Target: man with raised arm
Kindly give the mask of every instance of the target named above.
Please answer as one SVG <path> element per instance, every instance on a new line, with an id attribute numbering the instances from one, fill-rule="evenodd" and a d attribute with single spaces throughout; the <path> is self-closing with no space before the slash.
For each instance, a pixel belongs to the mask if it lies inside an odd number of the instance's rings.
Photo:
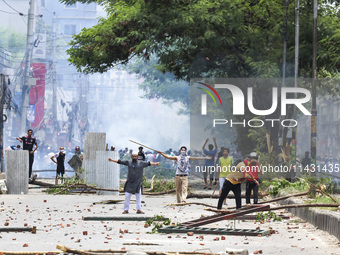
<path id="1" fill-rule="evenodd" d="M 208 156 L 206 157 L 192 157 L 187 155 L 187 149 L 184 145 L 180 149 L 179 156 L 169 156 L 160 151 L 157 152 L 161 154 L 161 155 L 168 159 L 177 161 L 177 167 L 175 180 L 177 203 L 186 203 L 188 184 L 188 177 L 190 169 L 190 160 L 199 160 L 210 159 L 212 158 Z"/>
<path id="2" fill-rule="evenodd" d="M 143 176 L 143 168 L 153 165 L 160 165 L 159 161 L 155 163 L 153 162 L 147 162 L 138 160 L 138 152 L 132 152 L 131 159 L 132 157 L 132 161 L 124 160 L 117 160 L 110 158 L 108 159 L 109 161 L 128 166 L 128 175 L 127 180 L 124 186 L 125 197 L 124 208 L 123 214 L 128 214 L 129 212 L 130 200 L 133 193 L 136 197 L 136 206 L 137 214 L 145 214 L 141 209 L 142 182 Z"/>
<path id="3" fill-rule="evenodd" d="M 211 189 L 213 180 L 214 178 L 215 171 L 213 171 L 215 162 L 214 163 L 215 156 L 217 152 L 217 148 L 216 138 L 214 137 L 213 139 L 215 147 L 211 144 L 208 145 L 209 151 L 205 149 L 205 147 L 210 138 L 207 138 L 203 146 L 202 147 L 204 154 L 212 158 L 210 159 L 206 159 L 205 162 L 205 171 L 203 171 L 203 175 L 205 184 L 204 190 L 208 188 L 207 177 L 209 175 L 210 182 L 209 189 Z"/>

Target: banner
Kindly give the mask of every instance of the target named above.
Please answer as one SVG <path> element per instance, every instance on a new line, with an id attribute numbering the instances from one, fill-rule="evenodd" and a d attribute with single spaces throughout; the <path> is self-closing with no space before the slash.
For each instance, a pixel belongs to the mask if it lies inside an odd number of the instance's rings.
<path id="1" fill-rule="evenodd" d="M 33 69 L 33 77 L 37 79 L 36 81 L 36 85 L 35 86 L 31 86 L 29 96 L 29 104 L 35 106 L 35 116 L 34 121 L 31 122 L 31 127 L 36 127 L 40 125 L 43 121 L 44 117 L 44 107 L 45 87 L 46 65 L 45 63 L 32 63 L 31 66 Z"/>

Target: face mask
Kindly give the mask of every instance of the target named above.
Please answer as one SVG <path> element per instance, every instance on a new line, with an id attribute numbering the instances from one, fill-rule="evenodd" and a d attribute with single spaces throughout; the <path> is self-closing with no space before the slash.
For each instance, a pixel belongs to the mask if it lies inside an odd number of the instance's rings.
<path id="1" fill-rule="evenodd" d="M 137 162 L 137 159 L 132 159 L 132 162 Z"/>
<path id="2" fill-rule="evenodd" d="M 179 153 L 183 156 L 186 156 L 186 151 L 182 151 Z"/>

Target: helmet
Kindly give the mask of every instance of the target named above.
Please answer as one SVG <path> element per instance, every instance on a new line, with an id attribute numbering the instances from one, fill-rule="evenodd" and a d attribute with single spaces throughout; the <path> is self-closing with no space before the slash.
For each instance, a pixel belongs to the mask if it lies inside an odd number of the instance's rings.
<path id="1" fill-rule="evenodd" d="M 80 149 L 79 145 L 78 147 L 77 145 L 75 148 L 76 151 L 79 151 Z"/>

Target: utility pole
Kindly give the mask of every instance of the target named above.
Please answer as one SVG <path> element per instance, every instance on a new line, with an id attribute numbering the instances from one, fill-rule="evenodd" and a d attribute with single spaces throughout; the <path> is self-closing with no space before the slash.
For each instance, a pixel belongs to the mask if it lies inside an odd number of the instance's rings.
<path id="1" fill-rule="evenodd" d="M 297 86 L 298 74 L 299 46 L 299 16 L 300 0 L 297 0 L 296 11 L 296 20 L 295 41 L 295 64 L 294 81 L 294 85 L 295 89 Z M 293 128 L 292 133 L 292 137 L 291 158 L 291 165 L 294 167 L 293 172 L 291 172 L 291 176 L 292 180 L 295 178 L 296 162 L 297 141 L 297 126 Z M 293 119 L 296 120 L 297 116 L 296 107 L 294 107 L 293 112 Z M 298 94 L 294 93 L 294 98 L 296 98 Z"/>
<path id="2" fill-rule="evenodd" d="M 57 13 L 53 12 L 53 19 L 52 23 L 53 27 L 53 44 L 52 59 L 53 63 L 52 82 L 52 94 L 53 92 L 52 99 L 53 97 L 52 106 L 53 126 L 53 131 L 59 131 L 59 125 L 57 117 L 57 91 L 56 93 L 57 88 L 57 84 L 56 65 L 56 14 Z M 54 134 L 53 136 L 53 144 L 56 144 L 55 138 L 57 137 Z"/>
<path id="3" fill-rule="evenodd" d="M 33 44 L 33 34 L 34 20 L 35 0 L 31 0 L 30 2 L 30 6 L 28 14 L 27 30 L 27 34 L 26 55 L 25 67 L 23 75 L 22 99 L 21 111 L 20 134 L 22 134 L 26 132 L 27 119 L 27 111 L 29 100 L 29 82 L 31 67 L 30 68 L 32 58 Z"/>
<path id="4" fill-rule="evenodd" d="M 289 0 L 286 0 L 285 3 L 286 12 L 285 17 L 285 22 L 283 35 L 284 37 L 283 52 L 283 56 L 282 75 L 282 85 L 279 84 L 279 86 L 278 90 L 281 91 L 281 87 L 284 87 L 285 85 L 286 71 L 286 60 L 287 46 L 287 42 L 289 38 L 288 33 L 288 12 Z M 279 146 L 285 146 L 284 131 L 284 130 L 280 125 L 279 136 L 282 138 L 279 138 Z M 280 120 L 281 122 L 282 117 L 281 115 Z"/>
<path id="5" fill-rule="evenodd" d="M 316 149 L 317 129 L 317 119 L 316 98 L 316 93 L 317 65 L 317 19 L 318 11 L 317 13 L 318 5 L 318 1 L 314 0 L 313 13 L 313 74 L 312 95 L 312 107 L 311 128 L 311 164 L 315 164 L 313 165 L 316 166 Z"/>

